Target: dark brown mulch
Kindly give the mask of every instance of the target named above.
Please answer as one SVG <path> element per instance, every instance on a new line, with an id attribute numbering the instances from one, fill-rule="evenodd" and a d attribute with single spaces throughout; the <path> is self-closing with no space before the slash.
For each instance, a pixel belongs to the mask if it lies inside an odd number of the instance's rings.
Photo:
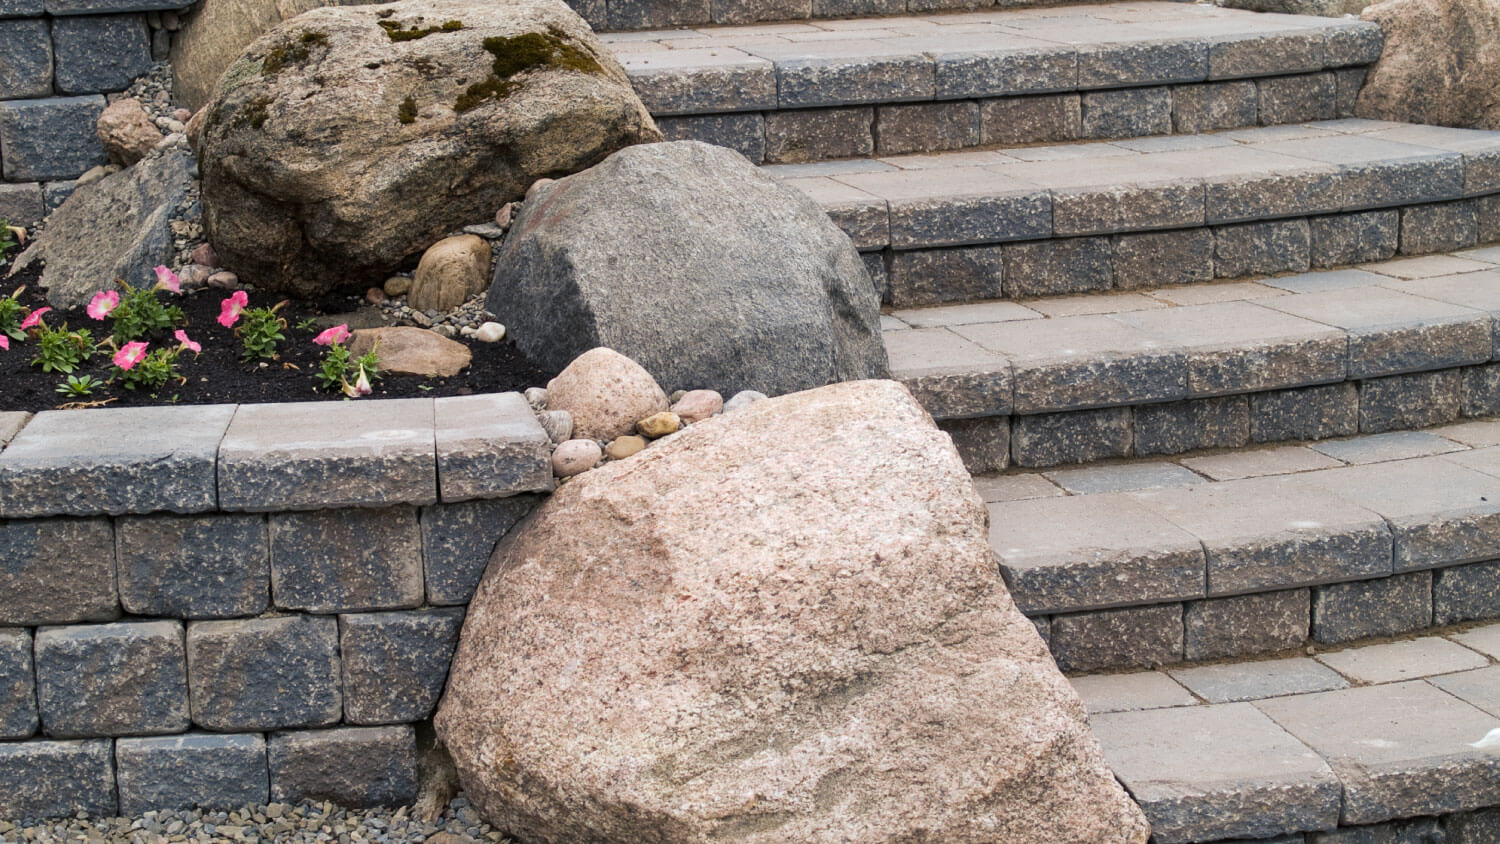
<path id="1" fill-rule="evenodd" d="M 120 407 L 168 404 L 257 403 L 294 401 L 345 400 L 341 393 L 322 391 L 314 377 L 325 349 L 310 342 L 320 328 L 298 329 L 299 322 L 316 319 L 323 324 L 338 324 L 332 317 L 355 309 L 360 297 L 337 296 L 321 302 L 290 301 L 280 312 L 290 326 L 276 358 L 263 364 L 242 362 L 239 338 L 216 322 L 226 291 L 209 289 L 171 298 L 185 312 L 187 334 L 204 348 L 201 354 L 182 353 L 178 367 L 186 381 L 172 381 L 153 394 L 111 383 L 83 399 L 61 395 L 55 390 L 67 377 L 58 373 L 44 373 L 30 362 L 37 355 L 34 342 L 11 342 L 10 351 L 0 351 L 0 411 L 36 411 L 53 409 L 70 402 L 105 402 L 99 406 Z M 509 340 L 489 344 L 454 338 L 469 345 L 474 360 L 464 372 L 447 379 L 385 373 L 367 398 L 446 396 L 509 391 L 545 385 L 552 375 L 528 361 Z M 7 266 L 0 269 L 0 296 L 8 296 L 23 284 L 22 303 L 34 309 L 47 305 L 36 284 L 39 272 L 33 268 L 6 279 Z M 92 320 L 81 307 L 65 312 L 55 310 L 45 316 L 48 326 L 92 329 L 96 341 L 108 335 L 109 323 Z M 74 374 L 108 380 L 112 370 L 109 350 L 102 350 Z M 256 291 L 249 292 L 250 307 L 272 306 L 283 298 Z"/>

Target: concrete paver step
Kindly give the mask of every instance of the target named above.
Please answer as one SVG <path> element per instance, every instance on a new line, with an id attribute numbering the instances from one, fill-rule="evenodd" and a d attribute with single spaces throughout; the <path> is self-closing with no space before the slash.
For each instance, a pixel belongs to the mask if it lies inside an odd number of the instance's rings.
<path id="1" fill-rule="evenodd" d="M 994 9 L 963 13 L 606 34 L 602 38 L 618 56 L 643 100 L 672 138 L 691 137 L 739 149 L 757 163 L 803 161 L 859 155 L 1220 129 L 1348 115 L 1366 66 L 1379 56 L 1383 41 L 1378 25 L 1358 20 L 1269 14 L 1168 1 L 1030 9 Z"/>
<path id="2" fill-rule="evenodd" d="M 1152 821 L 1154 840 L 1166 844 L 1248 838 L 1293 842 L 1357 841 L 1489 841 L 1500 832 L 1500 754 L 1474 745 L 1500 724 L 1500 666 L 1495 660 L 1500 624 L 1390 644 L 1375 644 L 1307 657 L 1237 662 L 1127 674 L 1073 677 L 1109 763 Z"/>
<path id="3" fill-rule="evenodd" d="M 1015 465 L 1041 467 L 1113 457 L 1396 430 L 1452 422 L 1460 416 L 1500 415 L 1500 333 L 1500 247 L 1487 247 L 1443 255 L 1379 262 L 1348 270 L 1290 275 L 1244 282 L 1149 289 L 1128 294 L 981 302 L 892 311 L 883 318 L 883 336 L 894 374 L 957 437 L 976 471 Z M 1153 433 L 1152 414 L 1184 430 Z M 1099 439 L 1106 430 L 1135 438 L 1117 442 Z M 1186 418 L 1196 413 L 1220 414 L 1220 421 Z M 1079 439 L 1089 424 L 1094 437 Z M 1011 425 L 1003 437 L 996 426 Z"/>
<path id="4" fill-rule="evenodd" d="M 1500 236 L 1500 133 L 1351 119 L 1134 141 L 878 158 L 765 168 L 820 203 L 862 251 L 885 251 L 876 272 L 887 276 L 888 300 L 897 306 L 979 298 L 1020 297 L 1119 290 L 1348 264 L 1405 254 L 1449 251 Z"/>
<path id="5" fill-rule="evenodd" d="M 1426 431 L 1423 435 L 1445 443 L 1430 456 L 1389 456 L 1370 446 L 1339 461 L 1303 445 L 1235 452 L 1236 471 L 1215 480 L 1222 457 L 1185 458 L 1175 463 L 1155 460 L 1047 472 L 980 477 L 979 488 L 991 511 L 991 542 L 1017 605 L 1027 614 L 1042 615 L 1273 592 L 1390 577 L 1500 559 L 1500 446 L 1475 447 Z M 1436 605 L 1437 624 L 1500 616 L 1500 566 L 1492 566 L 1490 592 L 1476 602 Z M 1434 605 L 1430 594 L 1413 596 L 1423 607 L 1420 627 L 1434 623 Z M 1352 639 L 1331 628 L 1320 632 L 1321 641 Z M 1338 441 L 1342 445 L 1392 438 L 1389 434 Z M 1308 635 L 1307 624 L 1286 646 L 1296 646 Z M 1286 453 L 1300 451 L 1310 460 L 1295 462 Z M 1315 611 L 1311 623 L 1316 628 L 1328 621 Z"/>

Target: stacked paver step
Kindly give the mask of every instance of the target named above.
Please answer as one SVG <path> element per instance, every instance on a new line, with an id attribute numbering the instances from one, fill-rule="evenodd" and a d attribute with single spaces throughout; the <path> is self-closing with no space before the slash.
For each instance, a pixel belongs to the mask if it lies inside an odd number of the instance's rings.
<path id="1" fill-rule="evenodd" d="M 955 440 L 972 471 L 1060 465 L 1102 459 L 1381 432 L 1450 423 L 1460 418 L 1500 414 L 1500 340 L 1495 320 L 1500 313 L 1500 248 L 1485 247 L 1437 255 L 1389 260 L 1342 270 L 1285 275 L 1250 281 L 1170 286 L 1101 295 L 1060 296 L 1024 301 L 988 301 L 895 311 L 885 316 L 883 334 L 894 376 L 906 383 Z"/>
<path id="2" fill-rule="evenodd" d="M 1403 431 L 1337 440 L 1032 472 L 980 475 L 976 483 L 989 508 L 991 541 L 1000 569 L 1018 607 L 1034 620 L 1064 671 L 1116 670 L 1280 653 L 1310 645 L 1332 645 L 1500 618 L 1500 419 L 1491 418 L 1421 431 Z"/>
<path id="3" fill-rule="evenodd" d="M 1019 149 L 958 152 L 770 167 L 766 170 L 820 202 L 863 252 L 884 300 L 898 308 L 986 298 L 1017 298 L 1150 287 L 1340 266 L 1404 255 L 1430 254 L 1500 240 L 1500 133 L 1349 119 L 1214 133 Z"/>
<path id="4" fill-rule="evenodd" d="M 1352 844 L 1398 843 L 1492 844 L 1500 838 L 1500 756 L 1494 748 L 1475 747 L 1500 721 L 1500 625 L 1493 624 L 1432 636 L 1286 658 L 1073 678 L 1110 765 L 1150 819 L 1157 844 L 1232 840 L 1244 844 Z"/>
<path id="5" fill-rule="evenodd" d="M 1383 41 L 1378 25 L 1349 19 L 1263 14 L 1172 1 L 937 14 L 603 35 L 668 137 L 704 140 L 738 149 L 755 162 L 783 163 L 890 154 L 1240 128 L 1349 116 L 1367 65 L 1378 59 Z"/>

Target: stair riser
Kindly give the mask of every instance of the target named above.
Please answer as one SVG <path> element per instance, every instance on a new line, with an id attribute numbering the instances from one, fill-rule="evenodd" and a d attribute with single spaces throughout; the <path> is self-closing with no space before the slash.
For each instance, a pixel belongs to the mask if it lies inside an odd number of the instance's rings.
<path id="1" fill-rule="evenodd" d="M 905 381 L 952 438 L 970 471 L 977 474 L 1011 467 L 1043 468 L 1134 456 L 1173 455 L 1204 449 L 1217 449 L 1385 432 L 1445 424 L 1465 418 L 1500 414 L 1500 364 L 1486 364 L 1229 396 L 1027 415 L 1002 415 L 967 418 L 942 418 L 941 412 L 954 406 L 952 399 L 934 390 L 932 379 Z"/>
<path id="2" fill-rule="evenodd" d="M 1334 268 L 1385 260 L 1398 255 L 1413 256 L 1452 251 L 1500 241 L 1500 194 L 1481 198 L 1345 213 L 1163 231 L 1023 241 L 1002 244 L 903 251 L 887 249 L 862 253 L 883 302 L 898 309 L 989 299 L 1018 299 L 1140 289 Z"/>
<path id="3" fill-rule="evenodd" d="M 1109 140 L 1287 124 L 1350 117 L 1366 69 L 1351 68 L 1334 71 L 1233 81 L 916 103 L 899 103 L 788 110 L 767 110 L 685 116 L 658 115 L 658 124 L 668 140 L 697 140 L 735 149 L 756 164 L 793 164 L 878 155 L 939 152 L 990 146 L 1012 147 L 1083 140 Z"/>
<path id="4" fill-rule="evenodd" d="M 990 4 L 977 3 L 972 0 L 685 0 L 608 0 L 570 0 L 569 4 L 598 32 L 624 32 L 687 26 L 722 25 L 737 25 L 881 15 L 926 14 L 945 10 L 962 11 L 990 8 Z M 1019 0 L 1003 4 L 1004 8 L 1058 5 L 1054 0 Z"/>
<path id="5" fill-rule="evenodd" d="M 1500 561 L 1486 561 L 1367 579 L 1236 596 L 1031 616 L 1065 673 L 1152 667 L 1197 661 L 1271 655 L 1310 645 L 1340 645 L 1366 638 L 1405 635 L 1472 621 L 1500 619 Z M 1019 604 L 1027 600 L 1026 584 L 1016 582 L 1015 572 L 1003 572 Z"/>

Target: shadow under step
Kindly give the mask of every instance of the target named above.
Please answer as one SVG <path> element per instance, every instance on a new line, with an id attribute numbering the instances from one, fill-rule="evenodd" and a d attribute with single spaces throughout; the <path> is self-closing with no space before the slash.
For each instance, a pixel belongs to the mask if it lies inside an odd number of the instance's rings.
<path id="1" fill-rule="evenodd" d="M 1475 745 L 1500 724 L 1500 624 L 1406 641 L 1367 645 L 1321 655 L 1126 674 L 1083 676 L 1071 679 L 1091 712 L 1090 721 L 1114 772 L 1147 814 L 1158 844 L 1256 839 L 1271 844 L 1322 844 L 1333 841 L 1441 841 L 1470 844 L 1500 841 L 1500 755 Z"/>
<path id="2" fill-rule="evenodd" d="M 998 10 L 972 13 L 604 35 L 668 139 L 695 139 L 737 149 L 754 163 L 790 163 L 865 156 L 1203 131 L 1349 117 L 1367 66 L 1380 56 L 1383 40 L 1378 24 L 1347 19 L 1260 14 L 1205 5 L 1163 3 L 1054 8 L 1041 17 L 1034 10 Z"/>

